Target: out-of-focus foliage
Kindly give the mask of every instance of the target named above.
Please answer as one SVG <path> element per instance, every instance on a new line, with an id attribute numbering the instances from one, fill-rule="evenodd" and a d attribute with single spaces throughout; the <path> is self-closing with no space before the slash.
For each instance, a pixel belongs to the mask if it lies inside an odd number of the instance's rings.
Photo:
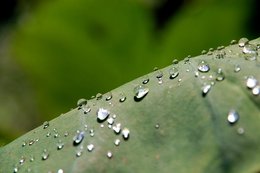
<path id="1" fill-rule="evenodd" d="M 258 36 L 251 32 L 249 22 L 254 11 L 252 10 L 256 1 L 252 0 L 244 0 L 240 1 L 232 0 L 227 1 L 221 0 L 196 0 L 182 1 L 176 6 L 173 1 L 141 0 L 109 0 L 72 0 L 38 1 L 22 0 L 17 11 L 26 11 L 18 17 L 17 23 L 12 41 L 9 45 L 9 58 L 15 58 L 16 63 L 21 67 L 22 81 L 32 85 L 23 91 L 33 93 L 35 99 L 29 99 L 33 108 L 38 110 L 23 109 L 26 116 L 18 117 L 29 122 L 35 117 L 30 126 L 32 127 L 40 121 L 50 119 L 74 106 L 78 98 L 84 97 L 88 98 L 99 92 L 103 93 L 152 70 L 156 66 L 161 67 L 170 63 L 175 58 L 181 59 L 190 54 L 194 55 L 210 47 L 216 47 L 223 43 L 229 44 L 231 39 L 238 39 L 242 36 L 253 38 Z M 6 125 L 1 131 L 14 128 L 15 118 L 10 119 L 2 117 L 15 117 L 14 112 L 9 113 L 13 115 L 1 114 L 1 123 Z M 24 102 L 25 98 L 14 103 Z M 17 88 L 21 87 L 17 83 Z"/>

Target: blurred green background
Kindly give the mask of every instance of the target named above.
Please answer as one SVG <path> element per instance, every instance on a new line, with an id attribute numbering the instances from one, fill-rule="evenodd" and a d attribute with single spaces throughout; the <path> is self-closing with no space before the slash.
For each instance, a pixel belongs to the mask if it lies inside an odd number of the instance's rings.
<path id="1" fill-rule="evenodd" d="M 260 16 L 258 8 L 260 4 L 258 0 L 182 0 L 176 1 L 168 0 L 61 0 L 1 0 L 0 5 L 0 90 L 1 94 L 0 105 L 0 146 L 12 140 L 18 136 L 40 125 L 43 121 L 50 120 L 62 113 L 66 112 L 76 105 L 76 101 L 80 98 L 88 98 L 98 93 L 104 93 L 133 79 L 149 72 L 155 67 L 161 68 L 172 63 L 173 59 L 182 59 L 189 55 L 199 55 L 203 49 L 215 48 L 223 44 L 228 45 L 232 39 L 237 39 L 244 37 L 251 39 L 258 37 L 260 33 L 259 20 Z"/>

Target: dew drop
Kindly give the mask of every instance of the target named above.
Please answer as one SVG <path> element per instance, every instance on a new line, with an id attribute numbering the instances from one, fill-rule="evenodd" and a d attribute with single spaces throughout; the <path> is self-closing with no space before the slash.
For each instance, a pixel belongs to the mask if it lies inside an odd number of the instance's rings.
<path id="1" fill-rule="evenodd" d="M 107 156 L 110 160 L 111 159 L 113 155 L 111 151 L 109 151 L 107 152 Z"/>
<path id="2" fill-rule="evenodd" d="M 160 128 L 160 124 L 157 123 L 155 126 L 156 129 L 159 129 Z"/>
<path id="3" fill-rule="evenodd" d="M 61 150 L 64 146 L 64 144 L 60 139 L 57 144 L 57 150 Z"/>
<path id="4" fill-rule="evenodd" d="M 203 55 L 204 55 L 208 52 L 206 50 L 202 50 L 201 53 Z"/>
<path id="5" fill-rule="evenodd" d="M 106 95 L 106 96 L 105 100 L 108 101 L 112 99 L 112 97 L 113 97 L 111 92 L 108 92 Z"/>
<path id="6" fill-rule="evenodd" d="M 22 156 L 20 160 L 19 161 L 20 165 L 23 165 L 25 161 L 25 157 Z"/>
<path id="7" fill-rule="evenodd" d="M 232 125 L 236 123 L 239 119 L 239 115 L 238 112 L 233 109 L 231 109 L 228 114 L 227 119 L 228 122 Z"/>
<path id="8" fill-rule="evenodd" d="M 245 55 L 245 59 L 248 60 L 252 61 L 256 60 L 258 55 L 257 48 L 256 46 L 251 44 L 248 44 L 243 47 L 243 52 Z"/>
<path id="9" fill-rule="evenodd" d="M 248 78 L 247 76 L 246 86 L 251 89 L 255 87 L 258 83 L 257 79 L 254 78 L 256 77 L 250 76 Z"/>
<path id="10" fill-rule="evenodd" d="M 223 81 L 225 78 L 225 76 L 221 68 L 218 68 L 216 76 L 216 80 L 219 81 Z"/>
<path id="11" fill-rule="evenodd" d="M 139 101 L 143 99 L 148 93 L 149 92 L 149 88 L 142 86 L 144 85 L 140 85 L 134 88 L 135 97 L 134 95 L 134 97 L 135 101 Z"/>
<path id="12" fill-rule="evenodd" d="M 107 109 L 101 108 L 99 108 L 97 112 L 97 119 L 100 123 L 101 122 L 107 119 L 107 118 L 110 114 L 110 113 Z"/>
<path id="13" fill-rule="evenodd" d="M 107 119 L 108 124 L 112 125 L 114 123 L 114 119 L 111 117 Z"/>
<path id="14" fill-rule="evenodd" d="M 63 169 L 60 169 L 56 172 L 59 173 L 64 173 Z"/>
<path id="15" fill-rule="evenodd" d="M 118 146 L 120 145 L 120 139 L 116 139 L 114 142 L 115 145 Z"/>
<path id="16" fill-rule="evenodd" d="M 233 45 L 237 43 L 237 40 L 231 40 L 230 44 Z"/>
<path id="17" fill-rule="evenodd" d="M 31 155 L 30 162 L 33 162 L 34 161 L 34 157 L 32 156 Z"/>
<path id="18" fill-rule="evenodd" d="M 64 133 L 64 137 L 67 137 L 69 134 L 67 131 Z"/>
<path id="19" fill-rule="evenodd" d="M 80 108 L 82 109 L 84 114 L 86 114 L 90 112 L 91 110 L 90 106 L 88 105 L 84 105 Z"/>
<path id="20" fill-rule="evenodd" d="M 119 97 L 120 97 L 119 100 L 119 102 L 123 103 L 126 99 L 126 98 L 125 94 L 121 93 Z"/>
<path id="21" fill-rule="evenodd" d="M 223 45 L 222 46 L 218 46 L 217 49 L 217 50 L 221 50 L 225 48 Z"/>
<path id="22" fill-rule="evenodd" d="M 236 73 L 240 71 L 241 69 L 240 65 L 236 64 L 234 69 L 234 73 L 235 71 Z"/>
<path id="23" fill-rule="evenodd" d="M 237 133 L 240 135 L 243 135 L 245 131 L 244 132 L 244 128 L 240 127 L 237 129 Z"/>
<path id="24" fill-rule="evenodd" d="M 97 93 L 96 95 L 96 99 L 99 100 L 101 100 L 103 96 L 101 93 Z"/>
<path id="25" fill-rule="evenodd" d="M 173 67 L 169 69 L 169 78 L 172 79 L 176 78 L 179 74 L 179 71 L 177 67 Z"/>
<path id="26" fill-rule="evenodd" d="M 49 156 L 49 154 L 47 150 L 48 149 L 44 149 L 42 155 L 42 160 L 47 160 Z"/>
<path id="27" fill-rule="evenodd" d="M 27 141 L 23 141 L 22 143 L 22 147 L 25 147 L 27 143 L 25 142 Z"/>
<path id="28" fill-rule="evenodd" d="M 18 167 L 16 166 L 15 165 L 13 172 L 16 173 L 19 171 Z"/>
<path id="29" fill-rule="evenodd" d="M 238 42 L 239 47 L 243 47 L 250 41 L 246 38 L 241 38 Z"/>
<path id="30" fill-rule="evenodd" d="M 114 125 L 112 129 L 113 129 L 116 134 L 119 134 L 121 131 L 121 124 L 119 123 L 117 124 L 115 126 Z"/>
<path id="31" fill-rule="evenodd" d="M 195 77 L 199 77 L 199 72 L 198 71 L 194 71 L 194 73 Z"/>
<path id="32" fill-rule="evenodd" d="M 88 146 L 87 144 L 87 150 L 90 152 L 92 152 L 94 148 L 94 145 L 93 144 L 89 144 Z"/>
<path id="33" fill-rule="evenodd" d="M 204 61 L 201 61 L 198 65 L 198 69 L 200 72 L 204 72 L 204 73 L 209 71 L 210 69 L 209 65 Z"/>
<path id="34" fill-rule="evenodd" d="M 33 145 L 35 141 L 34 139 L 30 139 L 28 145 L 29 143 L 29 146 Z"/>
<path id="35" fill-rule="evenodd" d="M 125 128 L 122 130 L 122 135 L 125 140 L 129 139 L 130 133 L 129 129 Z"/>
<path id="36" fill-rule="evenodd" d="M 51 136 L 51 132 L 48 132 L 46 135 L 46 137 L 50 137 Z"/>
<path id="37" fill-rule="evenodd" d="M 260 93 L 260 86 L 258 85 L 256 86 L 252 89 L 252 94 L 256 96 L 258 96 Z"/>
<path id="38" fill-rule="evenodd" d="M 174 64 L 178 64 L 179 62 L 179 60 L 177 59 L 175 59 L 171 62 Z"/>
<path id="39" fill-rule="evenodd" d="M 49 127 L 49 122 L 47 121 L 46 120 L 43 124 L 43 129 L 45 129 Z"/>
<path id="40" fill-rule="evenodd" d="M 76 156 L 79 157 L 82 155 L 83 151 L 80 149 L 76 152 Z"/>
<path id="41" fill-rule="evenodd" d="M 209 92 L 211 88 L 211 85 L 207 84 L 209 85 L 204 85 L 202 88 L 202 94 L 204 98 Z"/>
<path id="42" fill-rule="evenodd" d="M 73 140 L 73 144 L 74 146 L 78 145 L 83 141 L 84 137 L 84 133 L 82 130 L 81 132 L 77 131 L 77 133 L 74 137 Z"/>
<path id="43" fill-rule="evenodd" d="M 87 104 L 87 100 L 83 98 L 79 99 L 77 102 L 77 106 L 80 107 Z"/>
<path id="44" fill-rule="evenodd" d="M 90 136 L 93 137 L 94 137 L 94 133 L 95 134 L 93 129 L 89 129 L 91 130 L 88 132 L 90 132 Z"/>
<path id="45" fill-rule="evenodd" d="M 149 83 L 149 77 L 147 76 L 146 75 L 145 79 L 143 79 L 142 83 L 145 84 Z"/>

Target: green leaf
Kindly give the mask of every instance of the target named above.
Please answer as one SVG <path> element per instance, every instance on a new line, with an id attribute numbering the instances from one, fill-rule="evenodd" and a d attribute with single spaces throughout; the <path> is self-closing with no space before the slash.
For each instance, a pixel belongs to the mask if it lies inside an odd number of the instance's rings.
<path id="1" fill-rule="evenodd" d="M 21 172 L 57 172 L 61 169 L 65 172 L 74 172 L 78 173 L 89 172 L 170 172 L 186 173 L 191 172 L 209 172 L 213 173 L 226 172 L 234 173 L 259 172 L 260 150 L 260 136 L 258 132 L 260 128 L 260 98 L 256 91 L 259 86 L 255 87 L 254 82 L 260 81 L 259 71 L 260 67 L 259 56 L 253 59 L 253 55 L 259 55 L 260 37 L 243 47 L 233 45 L 210 52 L 206 55 L 202 55 L 181 61 L 177 64 L 171 65 L 163 69 L 155 71 L 113 90 L 109 93 L 90 100 L 85 104 L 80 103 L 78 107 L 65 114 L 61 115 L 47 124 L 37 128 L 0 149 L 0 172 L 12 172 L 16 167 Z M 72 142 L 78 131 L 85 136 L 82 141 Z M 112 128 L 117 127 L 120 122 L 121 133 L 117 134 Z M 127 127 L 131 133 L 125 140 L 123 135 Z M 88 147 L 92 143 L 94 147 L 93 151 L 88 151 Z M 116 139 L 120 139 L 120 145 L 115 145 Z M 148 84 L 142 84 L 144 80 L 149 78 Z M 96 118 L 108 118 L 113 118 L 102 121 Z M 61 143 L 65 145 L 60 149 L 56 149 Z M 125 101 L 122 102 L 122 94 L 126 97 Z M 110 120 L 114 120 L 113 125 L 109 126 Z M 253 48 L 251 52 L 247 52 L 249 47 Z M 111 159 L 107 156 L 108 152 L 112 155 Z M 254 51 L 257 45 L 259 50 Z M 170 80 L 169 71 L 172 76 Z"/>

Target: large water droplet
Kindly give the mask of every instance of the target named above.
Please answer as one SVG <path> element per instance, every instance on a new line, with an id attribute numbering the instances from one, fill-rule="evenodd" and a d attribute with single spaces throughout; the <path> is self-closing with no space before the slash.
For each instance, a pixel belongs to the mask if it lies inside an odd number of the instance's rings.
<path id="1" fill-rule="evenodd" d="M 49 127 L 49 122 L 47 121 L 46 120 L 43 124 L 43 129 L 45 129 Z"/>
<path id="2" fill-rule="evenodd" d="M 77 106 L 80 107 L 87 104 L 87 100 L 83 98 L 79 99 L 77 102 Z"/>
<path id="3" fill-rule="evenodd" d="M 246 38 L 241 38 L 238 42 L 239 47 L 243 47 L 250 41 Z"/>
<path id="4" fill-rule="evenodd" d="M 179 74 L 179 71 L 177 67 L 173 67 L 169 69 L 169 78 L 172 79 L 176 78 Z"/>
<path id="5" fill-rule="evenodd" d="M 49 156 L 49 151 L 48 153 L 47 149 L 44 149 L 42 155 L 42 160 L 47 160 Z"/>
<path id="6" fill-rule="evenodd" d="M 92 152 L 94 148 L 94 145 L 93 144 L 89 144 L 88 146 L 87 144 L 87 150 L 90 152 Z"/>
<path id="7" fill-rule="evenodd" d="M 101 108 L 99 108 L 97 112 L 97 119 L 100 123 L 101 122 L 107 119 L 107 118 L 110 114 L 110 113 L 107 109 Z"/>
<path id="8" fill-rule="evenodd" d="M 248 44 L 244 46 L 243 49 L 243 53 L 245 54 L 245 58 L 248 60 L 252 61 L 256 60 L 258 55 L 257 48 L 256 46 L 251 44 Z"/>
<path id="9" fill-rule="evenodd" d="M 134 97 L 135 101 L 139 101 L 143 99 L 148 93 L 149 92 L 149 88 L 146 87 L 142 85 L 140 85 L 134 88 L 135 97 L 134 95 Z"/>
<path id="10" fill-rule="evenodd" d="M 74 137 L 73 140 L 73 144 L 74 146 L 78 145 L 83 141 L 84 137 L 84 133 L 82 130 L 81 132 L 77 131 L 77 133 Z"/>
<path id="11" fill-rule="evenodd" d="M 204 98 L 209 92 L 211 88 L 211 85 L 207 84 L 209 85 L 204 85 L 202 88 L 202 94 Z"/>
<path id="12" fill-rule="evenodd" d="M 234 124 L 239 120 L 239 115 L 237 111 L 233 109 L 231 109 L 228 114 L 227 119 L 229 123 L 233 125 Z"/>
<path id="13" fill-rule="evenodd" d="M 221 68 L 218 68 L 216 76 L 216 80 L 219 81 L 223 81 L 225 77 L 225 76 Z"/>
<path id="14" fill-rule="evenodd" d="M 130 133 L 129 129 L 128 128 L 124 128 L 122 131 L 122 135 L 125 140 L 129 139 Z"/>
<path id="15" fill-rule="evenodd" d="M 107 156 L 110 160 L 111 159 L 113 155 L 111 151 L 109 151 L 107 152 Z"/>
<path id="16" fill-rule="evenodd" d="M 204 61 L 201 61 L 198 65 L 198 69 L 200 72 L 204 72 L 204 73 L 209 71 L 210 69 L 209 65 Z"/>
<path id="17" fill-rule="evenodd" d="M 251 89 L 255 87 L 258 83 L 257 79 L 254 78 L 256 77 L 250 76 L 248 78 L 247 76 L 246 86 Z"/>
<path id="18" fill-rule="evenodd" d="M 258 96 L 260 93 L 260 86 L 258 85 L 256 86 L 252 89 L 252 94 L 256 96 Z"/>
<path id="19" fill-rule="evenodd" d="M 120 139 L 116 139 L 114 142 L 115 145 L 118 146 L 120 145 Z"/>

